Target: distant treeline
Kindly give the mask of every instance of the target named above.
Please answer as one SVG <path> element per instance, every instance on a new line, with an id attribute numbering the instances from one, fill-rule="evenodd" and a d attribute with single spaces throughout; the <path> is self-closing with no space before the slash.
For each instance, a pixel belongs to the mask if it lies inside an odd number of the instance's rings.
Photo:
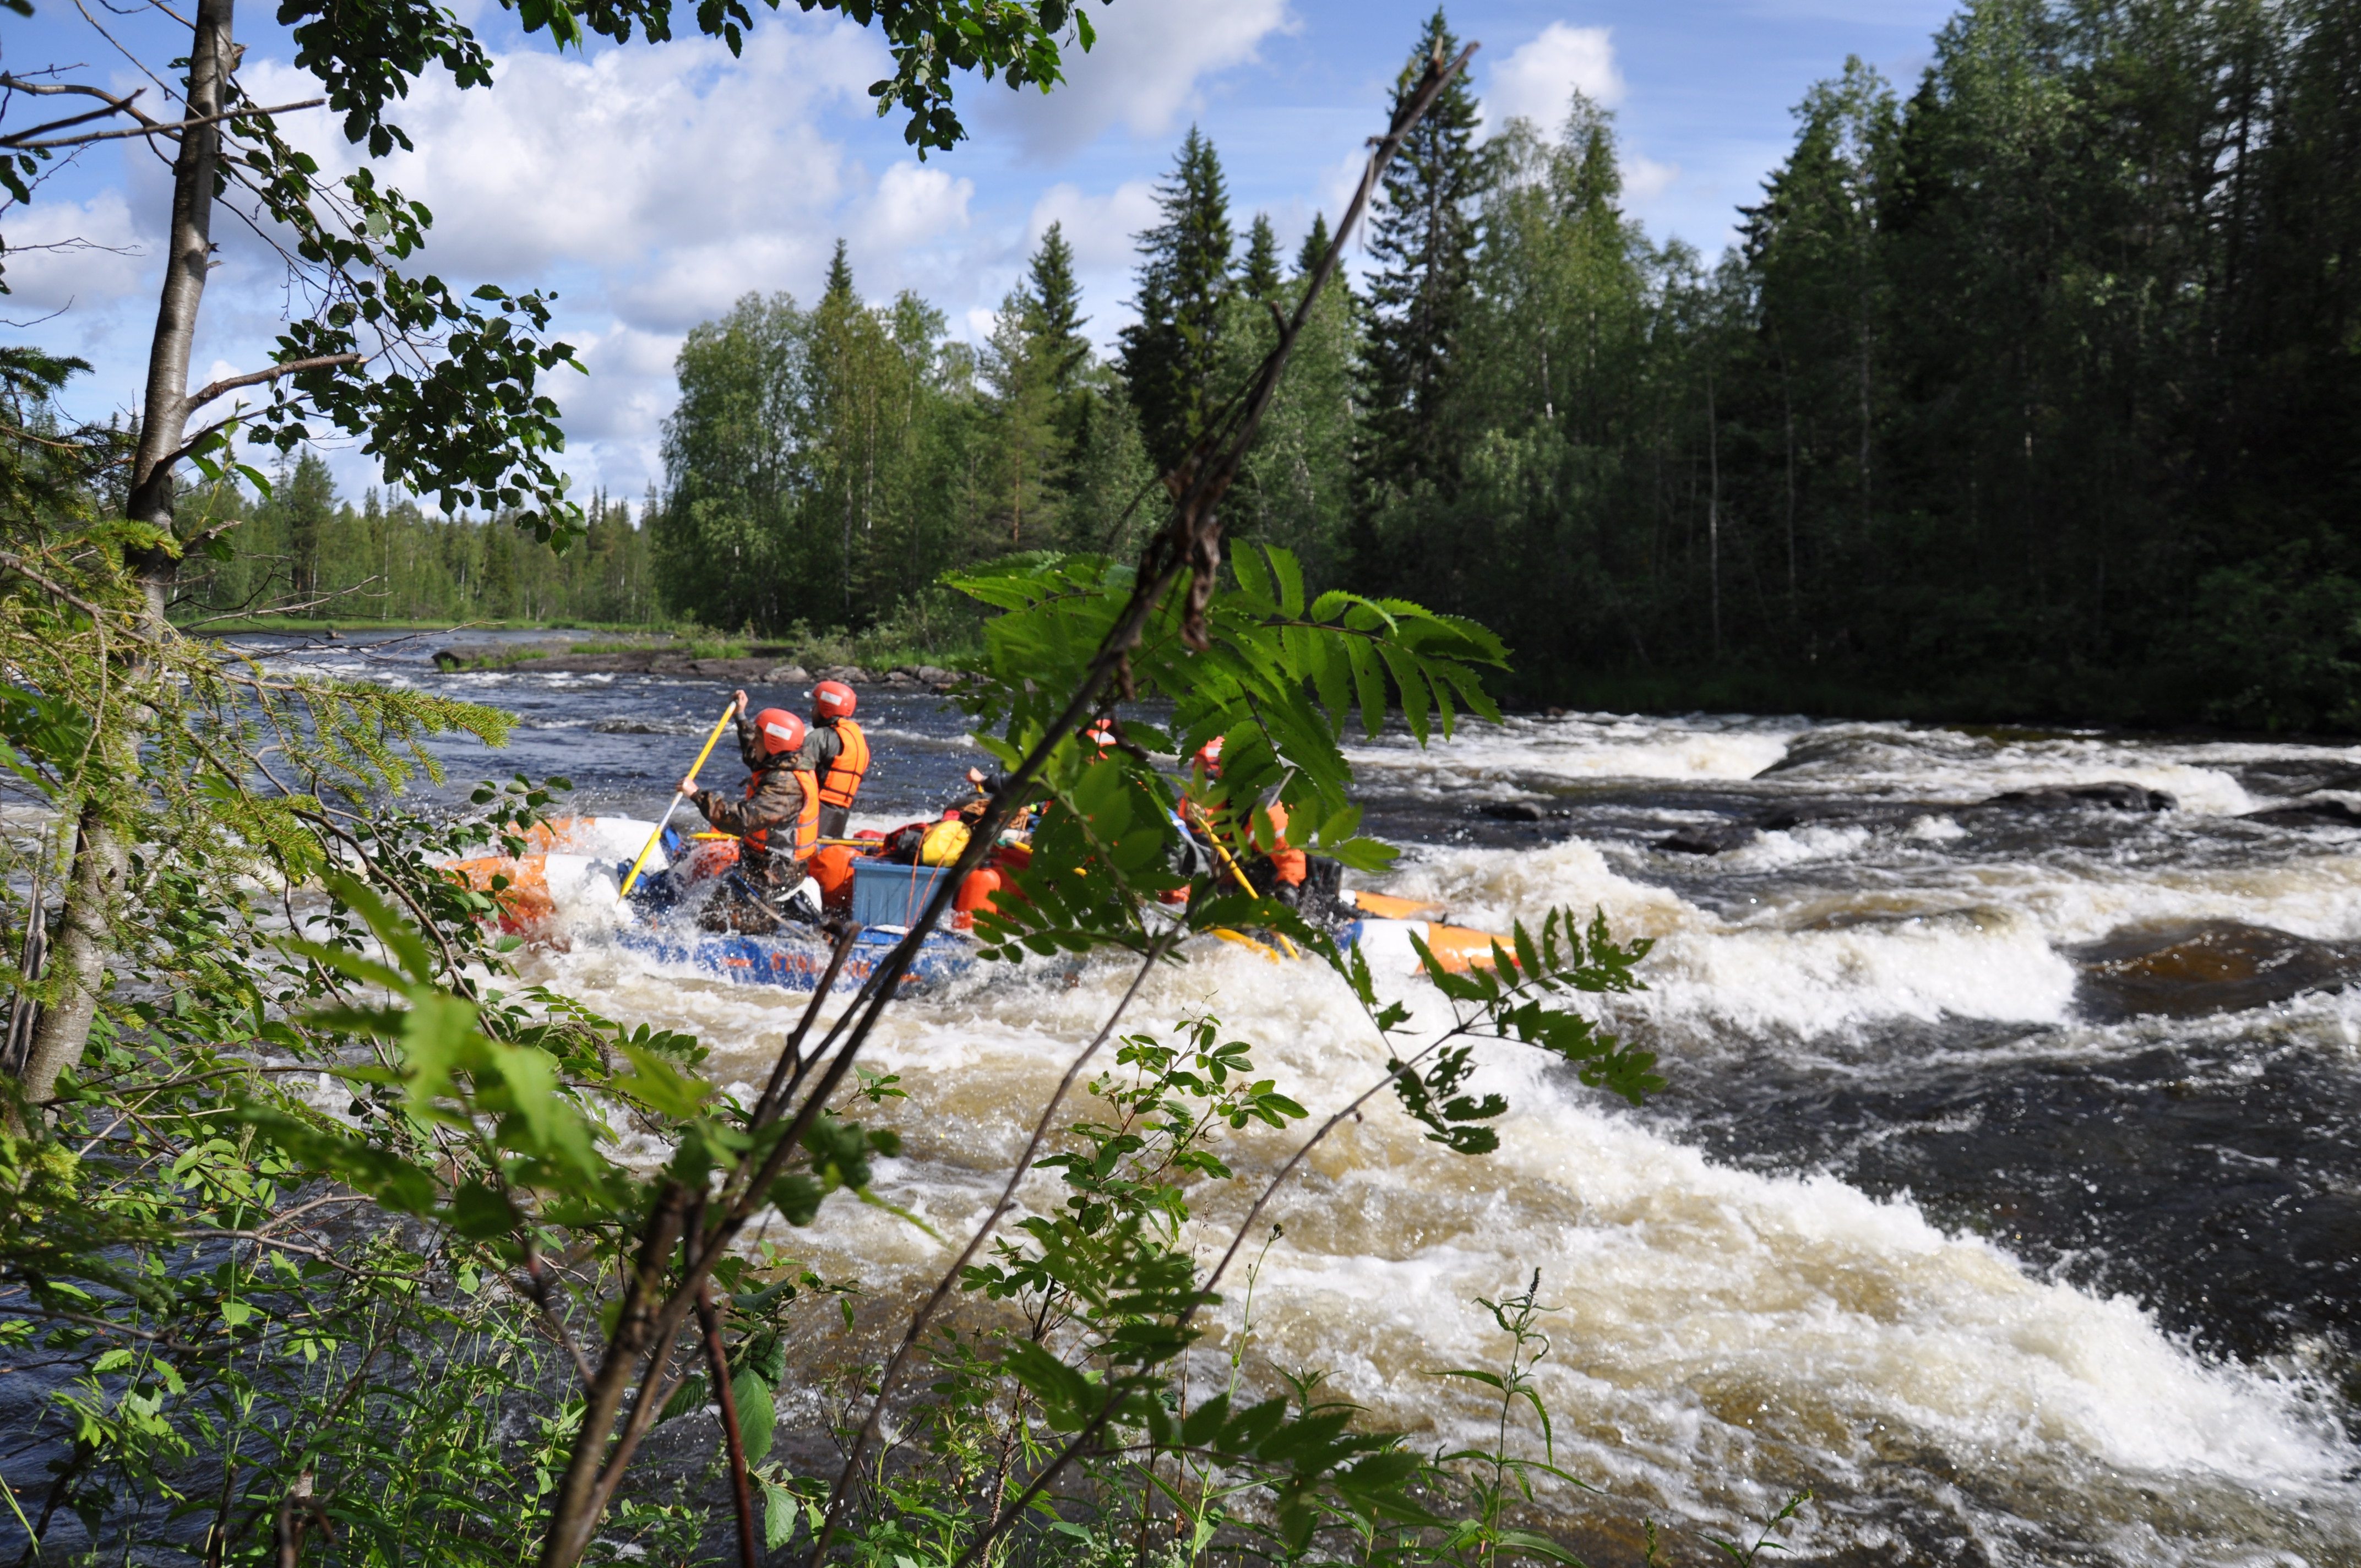
<path id="1" fill-rule="evenodd" d="M 1976 0 L 1949 23 L 1906 96 L 1855 60 L 1803 99 L 1795 146 L 1718 262 L 1627 218 L 1610 116 L 1577 96 L 1554 127 L 1512 120 L 1489 137 L 1465 82 L 1445 94 L 1393 165 L 1370 231 L 1371 270 L 1323 302 L 1225 514 L 1232 533 L 1296 549 L 1319 584 L 1401 595 L 1479 619 L 1508 637 L 1526 700 L 2356 728 L 2361 713 L 2361 0 Z M 1129 548 L 1158 513 L 1154 486 L 1268 348 L 1325 230 L 1286 258 L 1261 215 L 1235 227 L 1214 147 L 1192 129 L 1159 193 L 1163 221 L 1141 237 L 1135 323 L 1108 360 L 1093 352 L 1065 236 L 1050 228 L 981 349 L 946 340 L 943 316 L 915 296 L 864 302 L 841 247 L 818 302 L 752 294 L 684 345 L 663 491 L 605 546 L 628 573 L 562 566 L 523 544 L 501 578 L 485 530 L 343 509 L 320 569 L 336 582 L 374 560 L 412 604 L 504 601 L 511 613 L 629 618 L 651 586 L 661 612 L 734 630 L 890 624 L 918 647 L 973 634 L 930 586 L 947 567 L 1017 550 Z M 1453 37 L 1439 10 L 1411 48 L 1402 82 Z"/>
<path id="2" fill-rule="evenodd" d="M 588 533 L 562 557 L 501 519 L 433 517 L 405 499 L 388 508 L 372 489 L 357 505 L 338 498 L 326 463 L 310 452 L 277 471 L 267 496 L 257 499 L 234 486 L 196 492 L 182 511 L 240 520 L 225 537 L 236 544 L 227 560 L 194 562 L 181 576 L 184 594 L 174 618 L 189 621 L 266 608 L 334 621 L 511 620 L 644 624 L 662 618 L 651 569 L 648 534 L 634 524 L 630 505 L 596 494 L 585 509 Z"/>

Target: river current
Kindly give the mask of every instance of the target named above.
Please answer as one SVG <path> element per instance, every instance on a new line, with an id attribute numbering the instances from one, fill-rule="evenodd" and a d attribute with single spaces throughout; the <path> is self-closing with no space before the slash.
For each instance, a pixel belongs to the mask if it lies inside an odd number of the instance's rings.
<path id="1" fill-rule="evenodd" d="M 1679 1528 L 1678 1561 L 1809 1484 L 1796 1561 L 1856 1563 L 2361 1564 L 2361 828 L 2339 820 L 2361 792 L 2361 747 L 1738 718 L 1572 715 L 1474 727 L 1425 752 L 1400 736 L 1353 748 L 1371 829 L 1403 848 L 1382 888 L 1441 900 L 1454 923 L 1498 930 L 1564 905 L 1654 940 L 1645 992 L 1599 1014 L 1660 1055 L 1671 1087 L 1638 1112 L 1500 1048 L 1484 1076 L 1513 1102 L 1490 1157 L 1448 1156 L 1382 1099 L 1320 1151 L 1272 1211 L 1284 1228 L 1256 1275 L 1249 1366 L 1318 1370 L 1378 1419 L 1457 1443 L 1489 1418 L 1446 1367 L 1497 1364 L 1503 1342 L 1475 1299 L 1517 1290 L 1538 1268 L 1553 1349 L 1540 1369 L 1564 1466 L 1601 1491 L 1553 1501 L 1591 1561 L 1634 1561 L 1643 1517 Z M 1099 963 L 994 971 L 893 1009 L 870 1057 L 912 1089 L 882 1190 L 956 1238 L 980 1219 L 1043 1096 L 1117 996 L 1128 970 Z M 421 685 L 511 709 L 522 721 L 507 750 L 444 746 L 453 795 L 483 776 L 566 774 L 577 809 L 654 816 L 728 693 L 713 682 L 633 675 L 435 672 L 416 641 L 268 651 L 320 673 Z M 1325 972 L 1218 946 L 1149 982 L 1126 1025 L 1154 1031 L 1209 1010 L 1316 1116 L 1375 1082 L 1385 1057 L 1346 990 Z M 524 956 L 527 972 L 615 1016 L 696 1032 L 722 1080 L 754 1078 L 803 999 L 673 972 L 591 941 Z M 878 759 L 856 825 L 888 826 L 956 796 L 979 751 L 939 699 L 863 691 L 861 708 Z M 873 1293 L 933 1277 L 946 1254 L 920 1232 L 877 1211 L 843 1205 L 796 1237 L 825 1274 L 862 1277 Z M 2115 809 L 2053 793 L 2103 783 L 2165 793 L 2170 809 Z M 1275 1167 L 1292 1142 L 1240 1134 L 1230 1151 L 1242 1171 Z M 1433 991 L 1401 981 L 1421 1018 L 1443 1016 Z M 2107 967 L 2191 931 L 2194 945 Z M 1244 1327 L 1235 1288 L 1221 1334 Z"/>

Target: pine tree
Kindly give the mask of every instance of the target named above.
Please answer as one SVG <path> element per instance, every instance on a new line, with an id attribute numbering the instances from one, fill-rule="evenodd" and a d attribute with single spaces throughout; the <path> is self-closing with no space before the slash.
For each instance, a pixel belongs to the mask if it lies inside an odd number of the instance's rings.
<path id="1" fill-rule="evenodd" d="M 1250 226 L 1246 260 L 1239 275 L 1239 285 L 1246 297 L 1257 302 L 1274 299 L 1282 281 L 1275 235 L 1267 214 L 1257 212 Z"/>
<path id="2" fill-rule="evenodd" d="M 1443 413 L 1454 376 L 1453 347 L 1474 306 L 1473 279 L 1479 237 L 1477 205 L 1491 180 L 1491 159 L 1476 140 L 1478 103 L 1462 76 L 1454 79 L 1404 142 L 1384 178 L 1384 203 L 1374 215 L 1368 245 L 1380 268 L 1372 280 L 1364 398 L 1369 430 L 1361 470 L 1376 501 L 1386 492 L 1408 493 L 1422 482 L 1443 483 L 1449 477 Z M 1432 59 L 1452 59 L 1460 47 L 1438 6 L 1397 82 L 1396 104 L 1411 95 Z"/>
<path id="3" fill-rule="evenodd" d="M 1219 398 L 1213 379 L 1221 362 L 1221 325 L 1224 303 L 1232 290 L 1230 258 L 1234 244 L 1224 177 L 1213 145 L 1193 126 L 1184 141 L 1173 174 L 1157 193 L 1165 222 L 1137 236 L 1143 259 L 1137 305 L 1139 322 L 1123 332 L 1122 362 L 1150 457 L 1161 471 L 1174 466 L 1202 431 L 1205 418 Z"/>

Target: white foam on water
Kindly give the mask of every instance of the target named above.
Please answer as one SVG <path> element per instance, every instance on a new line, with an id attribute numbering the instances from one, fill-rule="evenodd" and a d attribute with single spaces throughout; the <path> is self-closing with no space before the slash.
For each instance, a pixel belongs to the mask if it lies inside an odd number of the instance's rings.
<path id="1" fill-rule="evenodd" d="M 1276 1369 L 1327 1369 L 1334 1388 L 1390 1423 L 1464 1441 L 1487 1418 L 1477 1391 L 1430 1376 L 1448 1366 L 1497 1366 L 1503 1343 L 1473 1298 L 1513 1292 L 1539 1267 L 1554 1349 L 1540 1372 L 1569 1464 L 1627 1508 L 1725 1529 L 1801 1480 L 1892 1493 L 1936 1460 L 1963 1520 L 2023 1532 L 2028 1519 L 2063 1540 L 2147 1542 L 2113 1561 L 2228 1562 L 2213 1547 L 2284 1541 L 2311 1560 L 2318 1538 L 2361 1552 L 2361 1522 L 2338 1477 L 2357 1455 L 2303 1403 L 2305 1389 L 2196 1358 L 2131 1303 L 2040 1280 L 1985 1240 L 1943 1234 L 1907 1200 L 1876 1201 L 1832 1178 L 1763 1176 L 1721 1167 L 1506 1047 L 1490 1047 L 1477 1090 L 1500 1089 L 1514 1103 L 1496 1155 L 1470 1159 L 1442 1152 L 1381 1092 L 1313 1157 L 1268 1212 L 1285 1230 L 1259 1272 L 1249 1365 L 1267 1383 Z M 958 1242 L 982 1216 L 1047 1093 L 1129 976 L 1120 964 L 1092 962 L 1068 986 L 1038 965 L 891 1009 L 865 1060 L 901 1075 L 912 1099 L 874 1113 L 903 1131 L 906 1154 L 880 1171 L 884 1189 Z M 1257 1066 L 1323 1116 L 1381 1080 L 1385 1054 L 1343 984 L 1323 970 L 1212 946 L 1186 967 L 1151 978 L 1126 1026 L 1160 1033 L 1185 1013 L 1210 1008 L 1253 1047 Z M 715 1048 L 714 1076 L 754 1082 L 807 998 L 661 975 L 611 948 L 535 956 L 533 974 L 620 1015 L 698 1033 Z M 947 1254 L 914 1228 L 859 1205 L 835 1204 L 793 1241 L 826 1276 L 861 1277 L 874 1291 L 929 1279 Z M 1251 1185 L 1275 1169 L 1301 1135 L 1258 1131 L 1223 1137 L 1222 1151 Z M 1807 1540 L 1817 1550 L 1883 1540 L 1874 1508 L 1816 1513 Z M 1245 1193 L 1203 1190 L 1207 1255 L 1227 1242 Z M 1246 1279 L 1226 1280 L 1218 1339 L 1236 1334 Z M 1436 993 L 1415 983 L 1405 991 L 1428 1028 L 1443 1017 Z M 2313 1510 L 2308 1533 L 2269 1520 L 2296 1498 Z M 1055 1182 L 1037 1177 L 1025 1192 L 1037 1210 L 1057 1201 Z"/>
<path id="2" fill-rule="evenodd" d="M 1453 738 L 1419 750 L 1406 736 L 1346 748 L 1347 758 L 1380 786 L 1463 790 L 1504 780 L 1645 778 L 1688 780 L 1744 780 L 1784 757 L 1790 740 L 1807 727 L 1801 719 L 1693 718 L 1675 720 L 1589 714 L 1554 720 L 1513 717 L 1499 727 L 1471 719 Z"/>
<path id="3" fill-rule="evenodd" d="M 1449 923 L 1504 933 L 1517 921 L 1537 928 L 1553 909 L 1570 908 L 1581 919 L 1600 909 L 1618 937 L 1648 936 L 1657 942 L 1642 970 L 1651 992 L 1637 1006 L 1655 1017 L 1707 1017 L 1748 1029 L 1777 1028 L 1812 1035 L 1887 1018 L 1933 1019 L 1943 1015 L 2042 1022 L 2063 1019 L 2071 1003 L 2076 974 L 2038 921 L 1998 903 L 1965 907 L 1955 898 L 1928 898 L 1916 912 L 1905 902 L 1884 918 L 1858 919 L 1829 928 L 1795 928 L 1764 920 L 1734 922 L 1686 902 L 1671 891 L 1622 878 L 1595 844 L 1573 839 L 1528 850 L 1421 850 L 1388 890 L 1444 903 Z M 1858 845 L 1867 833 L 1859 828 L 1801 828 L 1803 836 Z"/>
<path id="4" fill-rule="evenodd" d="M 1868 845 L 1873 834 L 1867 826 L 1814 824 L 1788 829 L 1763 831 L 1752 839 L 1726 851 L 1722 859 L 1726 864 L 1748 871 L 1767 871 L 1810 862 L 1850 858 Z"/>
<path id="5" fill-rule="evenodd" d="M 2230 769 L 2300 751 L 2310 758 L 2323 755 L 2323 749 L 2221 744 L 2173 744 L 2111 736 L 1995 734 L 1881 723 L 1833 723 L 1800 732 L 1773 778 L 1800 786 L 1839 784 L 1848 792 L 1974 802 L 2005 792 L 2125 782 L 2172 794 L 2180 810 L 2205 815 L 2240 815 L 2257 805 Z"/>

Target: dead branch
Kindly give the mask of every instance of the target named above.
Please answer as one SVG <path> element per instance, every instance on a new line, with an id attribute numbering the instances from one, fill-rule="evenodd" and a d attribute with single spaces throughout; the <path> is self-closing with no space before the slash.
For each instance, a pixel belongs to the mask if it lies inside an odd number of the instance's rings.
<path id="1" fill-rule="evenodd" d="M 284 376 L 342 365 L 357 365 L 365 362 L 366 356 L 357 353 L 346 353 L 281 363 L 258 370 L 221 379 L 208 384 L 189 398 L 184 409 L 191 412 L 227 392 L 244 387 L 274 380 Z"/>
<path id="2" fill-rule="evenodd" d="M 39 140 L 28 139 L 41 131 L 106 116 L 116 112 L 130 112 L 127 98 L 122 101 L 125 108 L 97 111 L 12 136 L 0 136 L 0 151 L 35 151 L 91 145 L 106 140 L 173 134 L 188 129 L 226 121 L 322 106 L 327 100 L 320 98 L 266 107 L 244 106 L 170 123 L 159 123 L 139 115 L 141 125 Z"/>

